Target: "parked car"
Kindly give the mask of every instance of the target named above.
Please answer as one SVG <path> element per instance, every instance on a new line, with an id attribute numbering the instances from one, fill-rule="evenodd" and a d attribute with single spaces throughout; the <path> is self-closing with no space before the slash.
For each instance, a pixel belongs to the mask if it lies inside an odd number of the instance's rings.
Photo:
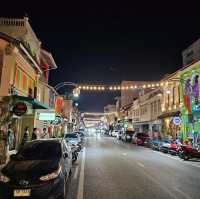
<path id="1" fill-rule="evenodd" d="M 157 139 L 152 139 L 151 142 L 151 148 L 154 150 L 158 150 L 159 151 L 160 150 L 161 140 L 156 138 Z"/>
<path id="2" fill-rule="evenodd" d="M 65 188 L 72 166 L 72 156 L 71 151 L 64 140 L 60 139 L 50 139 L 46 140 L 37 140 L 27 143 L 19 149 L 18 153 L 11 155 L 10 160 L 7 164 L 2 170 L 0 176 L 0 188 L 3 195 L 3 198 L 7 199 L 8 198 L 23 197 L 52 199 L 52 197 L 62 199 L 66 198 Z"/>
<path id="3" fill-rule="evenodd" d="M 112 138 L 113 137 L 117 137 L 118 131 L 117 130 L 113 130 L 111 133 Z"/>
<path id="4" fill-rule="evenodd" d="M 78 146 L 79 151 L 80 151 L 82 147 L 81 143 L 81 139 L 77 133 L 68 133 L 64 135 L 64 139 L 72 145 Z"/>
<path id="5" fill-rule="evenodd" d="M 85 135 L 84 133 L 80 131 L 77 131 L 72 133 L 77 133 L 79 136 L 81 140 L 81 143 L 84 139 Z"/>
<path id="6" fill-rule="evenodd" d="M 117 139 L 121 140 L 122 138 L 123 131 L 121 130 L 120 129 L 117 133 L 117 137 L 116 135 Z"/>
<path id="7" fill-rule="evenodd" d="M 182 145 L 180 148 L 179 152 L 179 156 L 181 159 L 188 160 L 194 158 L 198 158 L 199 160 L 200 156 L 200 150 L 196 148 L 194 148 L 190 145 Z"/>
<path id="8" fill-rule="evenodd" d="M 122 140 L 126 142 L 131 142 L 132 138 L 134 134 L 134 131 L 124 131 L 122 135 Z"/>
<path id="9" fill-rule="evenodd" d="M 161 142 L 159 150 L 162 152 L 167 153 L 169 152 L 172 142 L 172 140 L 166 139 L 165 139 Z"/>
<path id="10" fill-rule="evenodd" d="M 137 132 L 137 134 L 136 132 L 132 138 L 132 143 L 135 144 L 143 146 L 145 145 L 145 142 L 149 137 L 147 133 L 141 133 Z"/>
<path id="11" fill-rule="evenodd" d="M 169 153 L 172 155 L 178 155 L 180 149 L 182 144 L 181 143 L 176 141 L 172 141 L 172 142 L 169 149 Z"/>

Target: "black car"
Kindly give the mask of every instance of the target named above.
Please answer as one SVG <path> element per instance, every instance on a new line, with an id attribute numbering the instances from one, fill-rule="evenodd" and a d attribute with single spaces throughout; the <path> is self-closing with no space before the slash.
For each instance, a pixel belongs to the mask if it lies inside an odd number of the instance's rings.
<path id="1" fill-rule="evenodd" d="M 19 151 L 16 155 L 11 155 L 11 158 L 7 165 L 3 168 L 0 174 L 0 188 L 3 195 L 3 199 L 18 198 L 18 197 L 23 198 L 23 195 L 25 198 L 38 199 L 65 199 L 65 190 L 66 182 L 68 178 L 71 171 L 72 163 L 72 157 L 71 152 L 69 147 L 64 140 L 58 139 L 50 139 L 48 140 L 37 140 L 30 142 L 26 143 Z"/>

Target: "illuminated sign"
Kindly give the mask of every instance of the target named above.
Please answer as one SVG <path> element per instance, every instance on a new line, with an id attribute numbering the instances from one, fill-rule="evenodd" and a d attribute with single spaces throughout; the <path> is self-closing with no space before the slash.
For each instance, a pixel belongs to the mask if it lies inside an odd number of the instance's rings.
<path id="1" fill-rule="evenodd" d="M 173 119 L 173 123 L 176 125 L 180 125 L 182 122 L 181 118 L 179 117 L 174 117 Z"/>
<path id="2" fill-rule="evenodd" d="M 24 115 L 27 111 L 27 105 L 23 102 L 19 102 L 15 104 L 13 108 L 13 113 L 18 116 L 20 116 Z"/>
<path id="3" fill-rule="evenodd" d="M 54 121 L 55 119 L 55 113 L 39 113 L 39 120 L 50 121 Z"/>

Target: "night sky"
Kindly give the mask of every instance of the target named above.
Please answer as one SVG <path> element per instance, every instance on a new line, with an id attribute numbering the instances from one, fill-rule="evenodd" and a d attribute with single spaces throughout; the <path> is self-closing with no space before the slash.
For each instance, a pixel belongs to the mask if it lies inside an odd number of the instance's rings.
<path id="1" fill-rule="evenodd" d="M 26 12 L 29 17 L 30 22 L 39 39 L 42 41 L 43 47 L 52 53 L 59 68 L 50 74 L 50 84 L 55 85 L 60 82 L 65 81 L 71 81 L 77 83 L 106 83 L 117 84 L 124 80 L 159 80 L 164 74 L 173 72 L 182 66 L 182 61 L 181 52 L 189 45 L 200 37 L 200 16 L 172 16 L 162 15 L 160 10 L 158 15 L 149 13 L 145 15 L 136 10 L 134 5 L 103 4 L 102 6 L 89 4 L 61 7 L 55 8 L 51 5 L 46 4 L 41 6 L 40 8 L 23 6 L 8 11 L 4 9 L 0 16 L 15 16 L 22 17 Z M 110 94 L 106 93 L 102 94 L 86 94 L 82 93 L 79 100 L 78 99 L 81 110 L 86 111 L 102 111 L 105 104 L 114 102 L 113 98 L 117 95 Z M 175 9 L 170 11 L 175 14 Z M 141 10 L 147 10 L 148 6 Z"/>

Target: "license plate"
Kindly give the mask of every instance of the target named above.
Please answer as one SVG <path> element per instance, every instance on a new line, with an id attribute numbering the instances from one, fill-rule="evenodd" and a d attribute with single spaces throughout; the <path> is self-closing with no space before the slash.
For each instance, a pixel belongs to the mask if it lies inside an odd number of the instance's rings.
<path id="1" fill-rule="evenodd" d="M 14 197 L 26 197 L 31 195 L 31 189 L 17 189 L 19 190 L 14 190 Z"/>

